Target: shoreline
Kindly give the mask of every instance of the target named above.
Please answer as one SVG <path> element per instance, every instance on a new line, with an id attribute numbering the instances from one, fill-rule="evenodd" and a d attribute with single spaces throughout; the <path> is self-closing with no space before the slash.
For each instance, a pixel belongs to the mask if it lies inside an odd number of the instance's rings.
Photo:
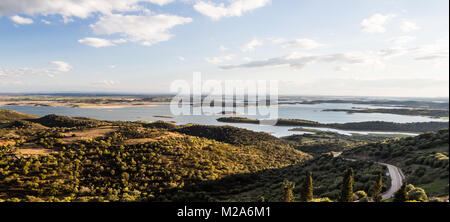
<path id="1" fill-rule="evenodd" d="M 158 106 L 162 106 L 165 104 L 157 104 L 153 103 L 145 104 L 96 104 L 79 104 L 73 103 L 69 104 L 59 103 L 41 103 L 43 104 L 36 103 L 30 102 L 32 103 L 10 103 L 0 102 L 0 106 L 6 106 L 4 107 L 13 106 L 19 106 L 40 107 L 60 107 L 77 108 L 98 109 L 116 109 L 132 107 L 147 107 Z"/>

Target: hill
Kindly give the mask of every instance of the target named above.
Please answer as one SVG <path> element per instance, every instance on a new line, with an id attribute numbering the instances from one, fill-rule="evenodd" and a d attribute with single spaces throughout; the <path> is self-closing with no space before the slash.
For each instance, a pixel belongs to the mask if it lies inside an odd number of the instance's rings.
<path id="1" fill-rule="evenodd" d="M 205 138 L 238 146 L 250 146 L 268 154 L 268 160 L 274 161 L 281 158 L 290 161 L 295 161 L 291 158 L 300 156 L 302 160 L 309 159 L 311 156 L 293 148 L 290 143 L 266 133 L 252 131 L 240 128 L 228 126 L 215 126 L 193 125 L 189 125 L 187 126 L 181 127 L 175 130 L 174 131 L 188 135 Z"/>
<path id="2" fill-rule="evenodd" d="M 167 125 L 160 123 L 146 127 L 139 123 L 131 123 L 111 122 L 107 132 L 101 136 L 82 140 L 85 131 L 90 134 L 98 128 L 77 128 L 73 130 L 59 126 L 90 126 L 99 122 L 90 120 L 52 115 L 36 120 L 48 126 L 58 126 L 41 129 L 34 129 L 33 133 L 19 131 L 15 132 L 21 136 L 21 141 L 13 146 L 0 146 L 0 200 L 15 201 L 166 201 L 164 193 L 190 186 L 194 186 L 209 181 L 219 180 L 237 174 L 249 174 L 264 170 L 278 168 L 300 163 L 312 157 L 284 144 L 271 144 L 267 142 L 263 146 L 225 143 L 217 140 L 194 136 L 170 130 L 164 129 Z M 47 151 L 41 155 L 22 156 L 17 159 L 17 150 L 33 148 Z M 189 193 L 194 196 L 201 193 Z M 163 128 L 152 127 L 162 125 Z"/>
<path id="3" fill-rule="evenodd" d="M 409 136 L 398 134 L 367 134 L 369 135 L 359 134 L 345 135 L 333 132 L 317 130 L 314 134 L 297 134 L 281 138 L 288 141 L 295 147 L 295 148 L 307 153 L 314 154 L 319 154 L 331 152 L 340 152 L 354 148 L 363 145 L 370 143 L 376 142 L 380 142 L 388 139 L 397 138 L 407 137 Z M 307 129 L 301 128 L 300 131 L 307 130 L 311 129 Z"/>
<path id="4" fill-rule="evenodd" d="M 345 112 L 350 114 L 357 113 L 383 113 L 401 115 L 422 116 L 426 116 L 436 118 L 448 118 L 449 114 L 449 110 L 447 109 L 402 109 L 392 108 L 390 109 L 326 109 L 322 111 L 327 112 Z"/>
<path id="5" fill-rule="evenodd" d="M 394 132 L 405 132 L 420 133 L 436 131 L 448 128 L 450 123 L 446 122 L 425 122 L 403 123 L 399 123 L 380 121 L 355 122 L 343 123 L 321 123 L 313 121 L 297 119 L 278 119 L 275 126 L 288 126 L 311 127 L 330 128 L 335 129 L 355 131 L 371 131 L 375 132 L 379 131 Z M 237 117 L 224 117 L 217 119 L 219 122 L 238 123 L 259 124 L 261 120 L 247 118 Z M 264 120 L 261 124 L 265 125 L 264 124 Z"/>
<path id="6" fill-rule="evenodd" d="M 29 120 L 31 121 L 49 127 L 86 127 L 88 128 L 97 127 L 105 124 L 105 122 L 93 119 L 86 118 L 82 117 L 72 117 L 56 115 L 55 114 L 51 114 L 37 119 Z"/>
<path id="7" fill-rule="evenodd" d="M 369 144 L 343 152 L 344 157 L 370 160 L 383 162 L 392 164 L 401 168 L 406 176 L 407 182 L 424 188 L 432 196 L 449 196 L 449 160 L 448 156 L 449 148 L 449 138 L 448 129 L 433 133 L 428 133 L 415 137 L 411 137 L 383 142 Z"/>
<path id="8" fill-rule="evenodd" d="M 216 126 L 194 125 L 187 125 L 175 130 L 175 131 L 189 135 L 207 138 L 212 139 L 219 141 L 237 145 L 253 145 L 259 143 L 272 143 L 280 145 L 286 145 L 287 143 L 280 139 L 268 133 L 260 132 L 256 132 L 236 127 L 228 126 Z"/>
<path id="9" fill-rule="evenodd" d="M 270 202 L 280 202 L 283 195 L 283 183 L 286 179 L 296 184 L 294 191 L 294 195 L 295 199 L 299 200 L 300 188 L 305 176 L 306 172 L 311 171 L 313 176 L 314 197 L 319 198 L 323 201 L 331 200 L 336 201 L 339 196 L 344 173 L 348 168 L 353 168 L 355 173 L 354 180 L 355 180 L 354 191 L 362 191 L 369 193 L 370 188 L 379 172 L 385 172 L 387 168 L 374 162 L 360 161 L 349 161 L 339 157 L 335 158 L 329 154 L 325 154 L 306 162 L 285 167 L 260 171 L 252 173 L 232 175 L 222 179 L 213 181 L 209 181 L 193 186 L 188 186 L 182 189 L 171 190 L 167 192 L 163 193 L 165 199 L 176 201 L 200 201 L 252 202 L 259 201 L 260 197 L 264 197 L 265 201 Z M 383 176 L 383 190 L 386 190 L 390 185 L 390 180 L 387 176 Z"/>
<path id="10" fill-rule="evenodd" d="M 3 128 L 8 129 L 39 129 L 46 128 L 46 127 L 40 124 L 24 120 L 16 120 L 18 121 L 14 121 L 7 123 L 6 122 L 3 126 Z M 2 128 L 1 126 L 0 128 Z"/>
<path id="11" fill-rule="evenodd" d="M 34 119 L 38 118 L 37 116 L 21 113 L 14 111 L 10 110 L 0 109 L 0 123 L 10 122 L 19 120 Z"/>

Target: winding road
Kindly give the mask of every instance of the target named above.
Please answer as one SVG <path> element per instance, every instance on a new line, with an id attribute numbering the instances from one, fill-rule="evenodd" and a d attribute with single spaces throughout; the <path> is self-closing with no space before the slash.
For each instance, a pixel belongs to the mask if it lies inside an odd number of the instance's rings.
<path id="1" fill-rule="evenodd" d="M 389 175 L 391 178 L 391 186 L 388 191 L 383 194 L 382 196 L 382 200 L 386 200 L 394 196 L 395 193 L 400 189 L 403 184 L 405 177 L 403 173 L 400 168 L 396 167 L 396 166 L 384 163 L 377 163 L 383 165 L 384 165 L 388 168 L 389 174 Z"/>
<path id="2" fill-rule="evenodd" d="M 388 172 L 391 179 L 391 186 L 388 191 L 382 194 L 382 200 L 386 200 L 389 199 L 394 196 L 395 193 L 400 189 L 403 184 L 405 177 L 401 169 L 393 165 L 385 163 L 377 162 L 378 164 L 386 166 L 388 168 Z M 342 153 L 336 153 L 332 156 L 336 157 L 339 157 Z M 344 158 L 345 160 L 352 161 L 357 161 L 354 159 L 348 159 Z"/>

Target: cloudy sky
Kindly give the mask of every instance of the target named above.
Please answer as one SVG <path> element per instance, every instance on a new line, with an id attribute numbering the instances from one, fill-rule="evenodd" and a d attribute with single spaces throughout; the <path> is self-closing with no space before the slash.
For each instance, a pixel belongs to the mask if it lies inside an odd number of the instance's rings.
<path id="1" fill-rule="evenodd" d="M 406 96 L 419 96 L 426 97 L 449 96 L 449 0 L 339 0 L 219 0 L 38 0 L 0 0 L 0 92 L 62 92 L 66 91 L 156 93 L 166 93 L 174 80 L 185 79 L 190 81 L 193 72 L 201 72 L 204 79 L 227 80 L 280 80 L 280 94 L 317 95 Z"/>

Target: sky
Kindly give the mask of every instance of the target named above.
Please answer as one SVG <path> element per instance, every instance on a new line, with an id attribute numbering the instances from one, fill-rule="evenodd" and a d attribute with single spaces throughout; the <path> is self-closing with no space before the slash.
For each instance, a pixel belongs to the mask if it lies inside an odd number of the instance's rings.
<path id="1" fill-rule="evenodd" d="M 0 92 L 105 92 L 128 93 L 168 93 L 172 82 L 179 80 L 191 80 L 194 72 L 201 72 L 203 80 L 279 80 L 279 94 L 294 95 L 429 97 L 449 97 L 449 0 L 342 0 L 338 1 L 326 0 L 151 0 L 0 0 Z"/>

